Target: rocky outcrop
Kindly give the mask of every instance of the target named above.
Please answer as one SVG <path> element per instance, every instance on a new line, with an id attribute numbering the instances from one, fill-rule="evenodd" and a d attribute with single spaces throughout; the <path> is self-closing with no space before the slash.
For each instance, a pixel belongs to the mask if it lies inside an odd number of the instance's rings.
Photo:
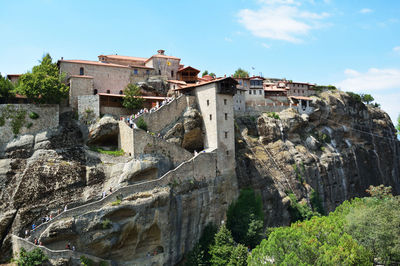
<path id="1" fill-rule="evenodd" d="M 332 211 L 338 205 L 347 199 L 366 195 L 365 191 L 369 185 L 377 185 L 382 184 L 393 187 L 394 193 L 398 194 L 400 190 L 400 146 L 395 134 L 395 130 L 388 115 L 380 109 L 357 102 L 343 92 L 335 91 L 321 93 L 318 98 L 314 96 L 312 104 L 314 112 L 309 115 L 300 115 L 293 109 L 288 109 L 279 113 L 279 119 L 272 118 L 265 114 L 261 115 L 253 125 L 249 126 L 249 120 L 237 120 L 239 128 L 237 143 L 237 172 L 239 183 L 241 187 L 251 186 L 260 191 L 264 202 L 266 224 L 272 226 L 288 224 L 290 220 L 287 195 L 293 191 L 299 201 L 306 202 L 312 209 L 311 194 L 318 195 L 326 212 Z M 247 127 L 254 128 L 255 125 L 258 130 L 258 137 L 249 134 Z"/>
<path id="2" fill-rule="evenodd" d="M 202 120 L 200 112 L 196 108 L 188 107 L 183 114 L 181 119 L 170 129 L 167 132 L 163 137 L 168 141 L 179 145 L 191 152 L 203 150 L 204 146 L 203 139 L 202 124 Z"/>
<path id="3" fill-rule="evenodd" d="M 92 125 L 89 129 L 88 142 L 87 140 L 88 145 L 114 146 L 118 146 L 118 142 L 119 126 L 117 121 L 111 116 L 104 116 L 96 123 Z"/>

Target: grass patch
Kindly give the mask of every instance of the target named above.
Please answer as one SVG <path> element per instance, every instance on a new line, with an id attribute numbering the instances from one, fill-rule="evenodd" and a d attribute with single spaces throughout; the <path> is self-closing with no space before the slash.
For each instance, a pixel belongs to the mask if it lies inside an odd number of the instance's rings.
<path id="1" fill-rule="evenodd" d="M 106 219 L 102 221 L 102 228 L 105 229 L 111 228 L 112 224 L 112 222 L 108 219 Z"/>
<path id="2" fill-rule="evenodd" d="M 105 150 L 99 147 L 93 146 L 92 146 L 88 148 L 91 149 L 89 150 L 96 152 L 109 155 L 116 156 L 122 156 L 124 155 L 124 151 L 122 149 L 120 150 L 111 151 Z"/>
<path id="3" fill-rule="evenodd" d="M 110 204 L 113 206 L 117 206 L 121 204 L 122 200 L 118 198 L 119 199 L 117 199 Z"/>
<path id="4" fill-rule="evenodd" d="M 280 120 L 280 118 L 278 114 L 274 112 L 271 112 L 267 113 L 267 116 L 274 119 Z"/>

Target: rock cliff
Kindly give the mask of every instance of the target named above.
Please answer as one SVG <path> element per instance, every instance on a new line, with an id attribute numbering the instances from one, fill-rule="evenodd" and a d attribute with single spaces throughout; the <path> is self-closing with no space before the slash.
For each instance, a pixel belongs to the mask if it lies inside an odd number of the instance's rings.
<path id="1" fill-rule="evenodd" d="M 292 218 L 288 209 L 291 203 L 288 194 L 293 193 L 299 202 L 307 205 L 311 208 L 316 209 L 315 198 L 321 203 L 325 212 L 331 211 L 342 202 L 353 197 L 366 196 L 365 190 L 371 185 L 383 184 L 392 186 L 397 195 L 400 191 L 400 146 L 395 134 L 395 130 L 391 121 L 387 114 L 381 110 L 356 101 L 345 93 L 338 91 L 326 91 L 317 96 L 313 96 L 312 106 L 315 110 L 309 115 L 305 114 L 301 115 L 293 109 L 288 109 L 275 115 L 265 113 L 258 117 L 242 117 L 237 119 L 237 174 L 240 187 L 252 187 L 260 192 L 263 199 L 265 214 L 265 221 L 267 226 L 275 226 L 288 224 Z"/>
<path id="2" fill-rule="evenodd" d="M 395 130 L 387 114 L 380 110 L 355 101 L 345 93 L 327 91 L 313 98 L 314 113 L 301 115 L 292 108 L 274 115 L 246 116 L 236 118 L 236 177 L 219 176 L 212 153 L 202 153 L 174 168 L 171 158 L 160 155 L 148 154 L 137 160 L 126 156 L 115 157 L 90 151 L 85 144 L 89 133 L 89 141 L 98 144 L 104 140 L 115 139 L 115 122 L 108 118 L 92 127 L 90 131 L 81 130 L 81 125 L 65 113 L 60 118 L 61 124 L 58 129 L 20 137 L 9 143 L 0 150 L 0 261 L 7 261 L 13 252 L 11 243 L 12 235 L 24 236 L 24 232 L 34 224 L 39 225 L 29 238 L 31 242 L 36 236 L 49 250 L 62 250 L 68 242 L 75 246 L 78 252 L 122 265 L 174 265 L 182 259 L 185 252 L 191 249 L 207 223 L 220 223 L 224 218 L 227 207 L 238 194 L 239 188 L 252 187 L 262 195 L 266 226 L 286 225 L 293 219 L 290 208 L 293 203 L 289 197 L 292 193 L 299 203 L 316 210 L 316 198 L 325 212 L 329 212 L 344 200 L 357 196 L 363 196 L 368 185 L 389 184 L 397 195 L 400 191 L 400 145 L 394 134 Z M 192 151 L 201 147 L 200 134 L 199 114 L 196 110 L 188 109 L 180 120 L 169 128 L 161 141 L 174 142 Z M 76 265 L 76 259 L 52 259 L 53 264 Z M 52 215 L 55 219 L 41 225 L 43 216 Z"/>

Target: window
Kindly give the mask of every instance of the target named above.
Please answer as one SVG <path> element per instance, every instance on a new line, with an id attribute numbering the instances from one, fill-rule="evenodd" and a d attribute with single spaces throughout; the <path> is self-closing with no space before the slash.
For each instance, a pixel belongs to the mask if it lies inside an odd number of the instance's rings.
<path id="1" fill-rule="evenodd" d="M 226 155 L 229 156 L 229 151 L 226 151 Z"/>
<path id="2" fill-rule="evenodd" d="M 171 77 L 174 77 L 174 72 L 175 71 L 171 70 Z"/>
<path id="3" fill-rule="evenodd" d="M 224 133 L 225 138 L 229 137 L 228 136 L 228 132 L 226 130 Z"/>
<path id="4" fill-rule="evenodd" d="M 121 91 L 120 89 L 119 94 L 122 95 L 123 93 L 122 89 Z"/>
<path id="5" fill-rule="evenodd" d="M 227 99 L 224 99 L 224 105 L 228 104 L 227 103 Z"/>
<path id="6" fill-rule="evenodd" d="M 259 94 L 261 95 L 262 94 L 262 90 L 259 90 Z"/>
<path id="7" fill-rule="evenodd" d="M 252 94 L 250 89 L 249 92 L 250 96 Z"/>
<path id="8" fill-rule="evenodd" d="M 110 90 L 105 91 L 108 93 L 106 94 L 110 94 Z"/>
<path id="9" fill-rule="evenodd" d="M 159 72 L 159 75 L 161 75 L 161 70 L 157 71 Z"/>
<path id="10" fill-rule="evenodd" d="M 134 74 L 137 75 L 138 73 L 138 69 L 134 69 Z"/>
<path id="11" fill-rule="evenodd" d="M 84 75 L 84 68 L 82 66 L 80 69 L 80 75 Z"/>
<path id="12" fill-rule="evenodd" d="M 93 95 L 97 95 L 98 91 L 99 90 L 95 89 L 94 88 Z"/>
<path id="13" fill-rule="evenodd" d="M 150 70 L 146 70 L 146 75 L 149 75 L 150 74 Z"/>
<path id="14" fill-rule="evenodd" d="M 212 114 L 209 115 L 210 119 L 211 121 L 212 119 Z"/>
<path id="15" fill-rule="evenodd" d="M 207 100 L 207 106 L 209 106 L 209 100 Z"/>
<path id="16" fill-rule="evenodd" d="M 225 120 L 229 119 L 228 118 L 228 115 L 229 114 L 225 113 Z"/>

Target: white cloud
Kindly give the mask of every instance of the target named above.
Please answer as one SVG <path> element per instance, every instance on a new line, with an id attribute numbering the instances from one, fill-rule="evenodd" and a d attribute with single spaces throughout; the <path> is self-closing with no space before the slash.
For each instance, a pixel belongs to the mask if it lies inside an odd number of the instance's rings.
<path id="1" fill-rule="evenodd" d="M 317 13 L 310 12 L 299 8 L 300 2 L 292 0 L 262 0 L 263 5 L 259 10 L 244 9 L 239 11 L 238 15 L 240 23 L 255 36 L 265 38 L 288 41 L 290 42 L 297 43 L 302 42 L 302 37 L 308 35 L 311 30 L 321 27 L 320 20 L 329 16 L 327 12 Z"/>
<path id="2" fill-rule="evenodd" d="M 230 39 L 232 38 L 226 37 L 223 39 L 227 42 L 231 42 L 234 40 Z"/>
<path id="3" fill-rule="evenodd" d="M 360 10 L 359 13 L 366 14 L 374 12 L 373 11 L 373 10 L 368 8 L 364 8 Z"/>
<path id="4" fill-rule="evenodd" d="M 347 69 L 343 72 L 348 76 L 345 80 L 337 83 L 337 86 L 343 88 L 341 89 L 357 92 L 362 92 L 366 90 L 373 91 L 393 89 L 400 89 L 400 69 L 384 69 L 370 68 L 367 72 L 361 73 L 351 69 Z"/>
<path id="5" fill-rule="evenodd" d="M 393 51 L 400 54 L 400 46 L 397 46 L 393 48 Z"/>
<path id="6" fill-rule="evenodd" d="M 361 72 L 351 69 L 346 69 L 344 72 L 347 77 L 342 81 L 334 84 L 339 88 L 345 91 L 351 91 L 359 93 L 370 93 L 375 99 L 375 101 L 381 104 L 383 110 L 387 112 L 393 121 L 396 121 L 397 117 L 400 113 L 400 106 L 399 102 L 400 98 L 400 92 L 398 91 L 400 88 L 400 69 L 385 69 L 371 68 L 366 72 Z"/>
<path id="7" fill-rule="evenodd" d="M 265 48 L 270 48 L 271 46 L 265 43 L 261 43 L 261 45 Z"/>

